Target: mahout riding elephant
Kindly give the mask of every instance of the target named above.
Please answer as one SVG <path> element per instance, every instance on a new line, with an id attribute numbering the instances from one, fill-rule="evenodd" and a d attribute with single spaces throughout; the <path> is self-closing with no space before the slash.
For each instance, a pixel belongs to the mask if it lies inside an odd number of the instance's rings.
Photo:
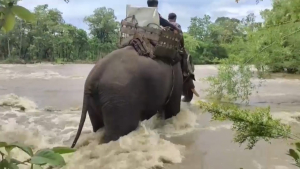
<path id="1" fill-rule="evenodd" d="M 189 102 L 192 97 L 186 90 L 194 91 L 191 83 L 194 76 L 187 76 L 183 73 L 186 67 L 185 54 L 182 34 L 168 28 L 152 27 L 151 24 L 145 25 L 139 25 L 138 13 L 123 19 L 121 23 L 119 48 L 98 61 L 90 72 L 85 82 L 82 113 L 77 133 L 73 142 L 72 147 L 74 147 L 81 133 L 87 114 L 88 112 L 94 132 L 104 127 L 104 133 L 101 142 L 106 143 L 117 140 L 122 136 L 126 135 L 138 127 L 139 122 L 150 118 L 158 112 L 165 119 L 171 118 L 180 112 L 181 95 L 184 95 Z M 141 9 L 132 11 L 140 11 Z"/>
<path id="2" fill-rule="evenodd" d="M 150 118 L 158 112 L 162 113 L 164 118 L 167 119 L 178 114 L 180 110 L 181 95 L 187 93 L 182 90 L 189 88 L 189 78 L 184 84 L 180 62 L 172 66 L 156 59 L 140 56 L 132 46 L 129 46 L 115 50 L 97 62 L 90 72 L 86 80 L 84 88 L 83 107 L 80 122 L 76 136 L 72 145 L 74 147 L 80 135 L 88 112 L 94 132 L 103 127 L 104 127 L 104 134 L 101 142 L 106 143 L 117 140 L 122 136 L 126 135 L 137 128 L 140 121 Z M 188 98 L 193 97 L 188 95 Z"/>

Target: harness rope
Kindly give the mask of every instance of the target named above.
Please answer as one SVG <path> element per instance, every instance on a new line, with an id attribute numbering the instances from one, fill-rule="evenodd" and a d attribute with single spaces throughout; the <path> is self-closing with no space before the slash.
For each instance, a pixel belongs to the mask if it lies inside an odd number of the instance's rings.
<path id="1" fill-rule="evenodd" d="M 173 93 L 175 80 L 174 75 L 175 77 L 174 72 L 174 66 L 172 66 L 172 85 L 171 90 L 169 94 L 165 103 L 166 106 L 169 102 L 171 97 L 171 96 Z"/>

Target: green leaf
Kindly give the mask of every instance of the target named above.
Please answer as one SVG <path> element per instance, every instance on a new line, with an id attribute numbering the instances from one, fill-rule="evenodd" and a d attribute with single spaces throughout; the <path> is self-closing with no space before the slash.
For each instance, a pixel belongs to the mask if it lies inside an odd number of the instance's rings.
<path id="1" fill-rule="evenodd" d="M 30 147 L 23 144 L 17 143 L 12 144 L 10 145 L 18 148 L 22 150 L 30 156 L 33 156 L 33 152 L 31 148 Z"/>
<path id="2" fill-rule="evenodd" d="M 0 155 L 2 156 L 6 155 L 4 153 L 0 151 Z"/>
<path id="3" fill-rule="evenodd" d="M 298 143 L 295 143 L 295 145 L 298 151 L 300 152 L 300 142 L 296 142 Z"/>
<path id="4" fill-rule="evenodd" d="M 16 5 L 11 8 L 11 9 L 13 13 L 19 17 L 27 22 L 33 22 L 35 19 L 35 17 L 33 13 L 32 13 L 27 9 L 21 6 Z"/>
<path id="5" fill-rule="evenodd" d="M 4 160 L 0 161 L 0 169 L 3 169 L 8 168 L 8 164 L 9 164 L 7 160 L 6 159 L 2 159 Z"/>
<path id="6" fill-rule="evenodd" d="M 8 169 L 19 169 L 19 168 L 16 164 L 12 163 L 8 163 Z"/>
<path id="7" fill-rule="evenodd" d="M 56 153 L 61 154 L 63 154 L 72 153 L 76 151 L 76 149 L 65 147 L 55 147 L 51 149 Z"/>
<path id="8" fill-rule="evenodd" d="M 4 159 L 1 161 L 0 162 L 0 169 L 19 169 L 19 167 L 15 164 L 13 163 L 9 163 L 8 160 Z"/>
<path id="9" fill-rule="evenodd" d="M 66 164 L 63 158 L 60 154 L 56 153 L 52 150 L 48 149 L 44 149 L 39 151 L 32 157 L 30 162 L 33 164 L 39 165 L 43 165 L 48 164 L 51 166 L 55 167 L 58 166 L 62 166 Z"/>
<path id="10" fill-rule="evenodd" d="M 7 153 L 10 153 L 11 150 L 15 148 L 15 146 L 10 145 L 6 145 L 8 146 L 5 146 L 5 151 L 6 149 Z"/>
<path id="11" fill-rule="evenodd" d="M 299 153 L 292 149 L 289 149 L 289 154 L 288 155 L 294 158 L 295 161 L 298 162 L 300 157 L 299 158 Z"/>
<path id="12" fill-rule="evenodd" d="M 33 165 L 32 169 L 44 169 L 39 165 Z"/>
<path id="13" fill-rule="evenodd" d="M 5 142 L 0 142 L 0 148 L 3 147 L 7 146 L 7 143 Z"/>
<path id="14" fill-rule="evenodd" d="M 10 31 L 14 28 L 15 22 L 15 15 L 11 12 L 9 12 L 5 14 L 5 21 L 3 27 L 4 28 L 6 33 Z"/>

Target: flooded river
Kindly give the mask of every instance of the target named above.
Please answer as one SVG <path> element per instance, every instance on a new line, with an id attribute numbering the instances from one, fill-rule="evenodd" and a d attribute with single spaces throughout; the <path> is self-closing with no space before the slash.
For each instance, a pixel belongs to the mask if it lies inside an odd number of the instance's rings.
<path id="1" fill-rule="evenodd" d="M 245 146 L 232 143 L 233 133 L 230 129 L 232 123 L 226 122 L 210 122 L 210 115 L 201 111 L 195 104 L 196 99 L 190 104 L 182 103 L 182 110 L 177 116 L 167 121 L 161 121 L 155 118 L 142 122 L 137 130 L 122 138 L 117 141 L 98 146 L 97 141 L 103 131 L 92 133 L 91 122 L 87 119 L 78 146 L 85 145 L 73 155 L 66 157 L 67 163 L 66 169 L 147 169 L 155 167 L 164 167 L 168 169 L 237 169 L 241 168 L 248 169 L 294 169 L 293 160 L 286 153 L 291 144 L 284 140 L 275 140 L 270 144 L 262 141 L 252 150 L 244 150 Z M 70 146 L 76 133 L 80 117 L 83 94 L 83 86 L 86 78 L 93 65 L 85 64 L 55 65 L 49 64 L 38 64 L 34 65 L 0 65 L 0 141 L 20 141 L 30 145 L 34 145 L 36 149 L 63 145 Z M 266 80 L 261 88 L 251 98 L 250 106 L 265 106 L 270 105 L 274 117 L 292 125 L 296 132 L 299 122 L 293 117 L 300 116 L 300 80 L 295 78 L 287 78 L 280 76 Z M 216 66 L 195 66 L 197 80 L 217 73 Z M 194 83 L 200 95 L 200 99 L 204 99 L 203 92 L 209 85 L 198 80 Z M 18 159 L 26 159 L 27 155 L 18 151 L 12 151 Z M 20 111 L 20 107 L 26 108 L 25 112 Z M 258 79 L 253 79 L 254 83 L 258 83 Z"/>

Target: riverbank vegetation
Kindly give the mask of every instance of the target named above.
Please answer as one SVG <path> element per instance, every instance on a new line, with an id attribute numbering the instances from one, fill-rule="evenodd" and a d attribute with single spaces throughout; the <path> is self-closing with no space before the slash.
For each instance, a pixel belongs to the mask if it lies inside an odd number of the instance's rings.
<path id="1" fill-rule="evenodd" d="M 252 13 L 241 20 L 234 18 L 220 17 L 213 21 L 209 15 L 191 18 L 191 23 L 184 35 L 187 48 L 192 55 L 195 64 L 218 64 L 219 75 L 207 79 L 211 87 L 207 90 L 208 96 L 217 102 L 209 103 L 199 102 L 200 106 L 212 114 L 214 120 L 228 120 L 233 121 L 233 128 L 236 132 L 234 141 L 241 144 L 247 142 L 250 150 L 260 138 L 265 140 L 282 138 L 288 139 L 293 137 L 289 126 L 281 124 L 279 120 L 272 119 L 269 108 L 262 108 L 252 111 L 242 109 L 232 105 L 226 105 L 219 101 L 240 102 L 248 103 L 250 95 L 255 87 L 260 87 L 250 82 L 253 77 L 263 78 L 269 73 L 273 72 L 300 73 L 300 52 L 297 45 L 300 40 L 299 28 L 300 12 L 300 0 L 274 0 L 272 10 L 267 9 L 261 12 L 263 22 L 256 22 L 256 16 Z M 0 61 L 12 63 L 32 63 L 45 61 L 52 62 L 73 62 L 78 61 L 93 62 L 117 48 L 119 22 L 115 17 L 113 9 L 102 7 L 95 9 L 93 15 L 83 18 L 89 27 L 89 33 L 65 22 L 60 11 L 49 8 L 47 4 L 35 7 L 34 13 L 36 17 L 36 23 L 28 23 L 18 19 L 13 30 L 6 34 L 0 33 Z M 295 159 L 297 166 L 300 166 L 300 143 L 296 143 L 296 150 L 290 149 L 288 154 Z M 257 69 L 255 73 L 252 66 Z"/>
<path id="2" fill-rule="evenodd" d="M 300 59 L 297 57 L 298 51 L 296 45 L 300 39 L 296 33 L 292 36 L 284 37 L 288 34 L 298 30 L 299 23 L 297 23 L 298 15 L 296 9 L 289 13 L 290 7 L 295 8 L 297 0 L 293 0 L 291 4 L 284 1 L 276 2 L 272 10 L 265 10 L 260 13 L 265 22 L 256 22 L 256 16 L 252 13 L 240 20 L 236 18 L 220 17 L 213 21 L 209 15 L 191 17 L 189 28 L 185 34 L 186 47 L 192 55 L 195 64 L 213 64 L 222 62 L 222 59 L 229 59 L 230 63 L 237 64 L 247 62 L 247 64 L 254 64 L 259 70 L 263 70 L 267 69 L 273 72 L 280 72 L 285 71 L 289 73 L 298 73 Z M 72 62 L 76 61 L 93 62 L 109 53 L 117 48 L 119 20 L 123 18 L 116 18 L 113 8 L 100 7 L 94 10 L 93 15 L 84 17 L 84 21 L 89 27 L 88 31 L 76 27 L 65 22 L 61 11 L 51 8 L 46 4 L 37 6 L 33 9 L 37 20 L 31 24 L 17 18 L 13 30 L 6 34 L 0 33 L 0 61 L 4 62 L 15 63 L 54 62 Z M 275 25 L 280 25 L 282 26 L 272 27 Z"/>

